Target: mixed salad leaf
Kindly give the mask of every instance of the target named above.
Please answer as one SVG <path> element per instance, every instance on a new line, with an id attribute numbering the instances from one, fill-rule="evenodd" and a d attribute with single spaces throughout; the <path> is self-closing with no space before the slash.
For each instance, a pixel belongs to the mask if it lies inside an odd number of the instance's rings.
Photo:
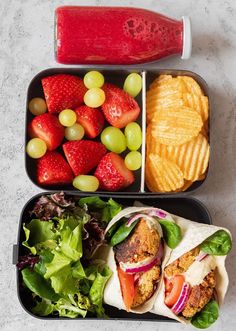
<path id="1" fill-rule="evenodd" d="M 30 253 L 21 257 L 17 265 L 22 274 L 23 284 L 31 291 L 35 306 L 31 309 L 34 314 L 45 316 L 52 314 L 72 318 L 80 316 L 84 317 L 89 313 L 101 317 L 105 316 L 103 304 L 103 293 L 105 285 L 112 273 L 109 267 L 105 265 L 104 261 L 92 259 L 98 247 L 106 242 L 104 232 L 107 224 L 123 207 L 111 198 L 106 202 L 98 197 L 88 197 L 79 199 L 66 197 L 63 193 L 40 196 L 31 213 L 32 219 L 27 223 L 22 224 L 26 239 L 21 243 Z"/>

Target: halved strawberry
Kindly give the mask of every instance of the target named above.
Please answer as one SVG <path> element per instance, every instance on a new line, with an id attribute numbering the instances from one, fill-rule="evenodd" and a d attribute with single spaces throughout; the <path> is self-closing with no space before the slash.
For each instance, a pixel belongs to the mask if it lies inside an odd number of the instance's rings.
<path id="1" fill-rule="evenodd" d="M 105 155 L 100 162 L 96 170 L 94 175 L 98 178 L 100 184 L 100 188 L 104 190 L 111 191 L 117 191 L 127 187 L 134 182 L 134 176 L 132 172 L 127 168 L 122 157 L 115 153 L 111 152 Z"/>
<path id="2" fill-rule="evenodd" d="M 77 176 L 83 174 L 87 174 L 96 167 L 99 162 L 106 152 L 106 149 L 102 143 L 86 140 L 81 140 L 79 141 L 69 141 L 63 144 L 63 149 L 66 157 L 76 177 Z"/>
<path id="3" fill-rule="evenodd" d="M 57 148 L 61 143 L 64 137 L 64 128 L 60 123 L 57 117 L 51 114 L 47 113 L 43 114 L 35 117 L 34 118 L 30 123 L 28 127 L 28 130 L 29 134 L 32 138 L 36 137 L 41 139 L 44 140 L 49 150 L 53 150 Z"/>
<path id="4" fill-rule="evenodd" d="M 42 79 L 42 84 L 45 97 L 49 113 L 58 113 L 63 110 L 68 108 L 73 109 L 77 107 L 83 103 L 83 99 L 85 92 L 86 94 L 87 89 L 84 84 L 82 79 L 76 76 L 67 74 L 54 74 L 56 75 L 49 76 Z"/>
<path id="5" fill-rule="evenodd" d="M 102 111 L 96 108 L 92 108 L 85 105 L 83 105 L 75 109 L 75 111 L 77 115 L 77 122 L 81 124 L 84 128 L 86 136 L 89 138 L 94 138 L 98 136 L 102 130 L 104 125 L 105 119 L 103 114 Z"/>
<path id="6" fill-rule="evenodd" d="M 111 84 L 105 84 L 102 88 L 104 90 L 106 97 L 105 101 L 102 106 L 103 112 L 108 122 L 113 126 L 119 128 L 123 128 L 129 123 L 136 120 L 138 117 L 140 112 L 140 108 L 138 104 L 133 97 L 132 97 L 127 93 L 123 90 Z"/>
<path id="7" fill-rule="evenodd" d="M 62 155 L 55 151 L 50 151 L 52 152 L 47 152 L 43 157 L 37 160 L 37 182 L 42 185 L 50 185 L 65 184 L 69 184 L 72 182 L 73 178 L 73 173 L 70 167 L 63 157 Z"/>

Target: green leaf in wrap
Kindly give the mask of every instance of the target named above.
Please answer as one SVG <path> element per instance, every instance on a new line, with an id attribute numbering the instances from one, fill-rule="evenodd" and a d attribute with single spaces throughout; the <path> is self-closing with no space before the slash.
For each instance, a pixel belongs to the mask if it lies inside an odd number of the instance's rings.
<path id="1" fill-rule="evenodd" d="M 182 236 L 181 229 L 178 225 L 170 221 L 166 220 L 158 219 L 159 222 L 162 228 L 164 239 L 169 247 L 172 249 L 176 248 L 176 247 L 180 242 L 182 240 Z"/>
<path id="2" fill-rule="evenodd" d="M 191 324 L 197 328 L 202 329 L 208 328 L 211 325 L 216 321 L 219 315 L 219 307 L 216 301 L 215 300 L 211 300 L 203 309 L 192 318 L 191 323 Z"/>
<path id="3" fill-rule="evenodd" d="M 201 250 L 206 253 L 210 255 L 215 255 L 219 256 L 228 254 L 232 247 L 232 241 L 229 235 L 226 231 L 222 230 L 219 230 L 205 240 L 200 246 Z"/>

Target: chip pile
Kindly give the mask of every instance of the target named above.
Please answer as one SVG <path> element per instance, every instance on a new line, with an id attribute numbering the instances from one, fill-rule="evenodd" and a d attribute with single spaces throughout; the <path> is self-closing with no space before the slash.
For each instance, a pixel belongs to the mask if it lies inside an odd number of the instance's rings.
<path id="1" fill-rule="evenodd" d="M 181 76 L 173 77 L 170 75 L 162 75 L 153 81 L 147 93 L 147 120 L 146 143 L 146 168 L 145 172 L 146 184 L 149 190 L 153 192 L 172 192 L 185 191 L 191 186 L 194 181 L 203 180 L 207 170 L 209 161 L 210 151 L 208 140 L 208 118 L 209 114 L 208 99 L 204 94 L 197 82 L 192 77 L 186 76 Z"/>

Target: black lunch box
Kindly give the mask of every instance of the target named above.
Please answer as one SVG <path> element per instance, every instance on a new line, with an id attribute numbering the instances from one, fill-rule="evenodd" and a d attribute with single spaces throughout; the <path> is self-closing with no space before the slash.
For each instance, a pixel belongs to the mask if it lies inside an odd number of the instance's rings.
<path id="1" fill-rule="evenodd" d="M 211 216 L 204 204 L 194 198 L 177 196 L 175 197 L 168 197 L 161 195 L 154 197 L 154 196 L 138 194 L 140 195 L 120 195 L 113 195 L 113 198 L 124 206 L 132 206 L 135 201 L 138 201 L 144 204 L 157 207 L 190 220 L 207 224 L 212 224 Z M 40 196 L 47 194 L 52 194 L 57 192 L 46 192 L 40 193 L 31 198 L 25 205 L 21 213 L 19 221 L 18 235 L 17 244 L 13 246 L 13 264 L 16 264 L 20 257 L 28 253 L 27 249 L 21 244 L 24 239 L 24 232 L 22 227 L 23 223 L 29 222 L 31 218 L 29 213 Z M 156 315 L 151 313 L 139 314 L 128 313 L 111 306 L 105 305 L 106 314 L 109 316 L 109 319 L 120 320 L 151 321 L 157 321 L 162 322 L 166 321 L 171 322 L 175 322 L 175 321 L 163 316 Z M 31 312 L 31 308 L 33 305 L 31 292 L 26 287 L 22 285 L 22 279 L 20 271 L 17 268 L 16 273 L 18 298 L 23 309 L 32 316 L 44 320 L 69 319 L 62 317 L 58 317 L 50 315 L 46 317 L 42 317 L 35 315 Z M 86 196 L 93 196 L 95 194 L 79 192 L 68 192 L 67 195 L 79 198 Z M 110 195 L 108 194 L 100 194 L 100 198 L 109 199 Z M 87 316 L 86 319 L 97 320 L 97 317 L 91 317 Z M 82 319 L 80 316 L 76 319 Z"/>

